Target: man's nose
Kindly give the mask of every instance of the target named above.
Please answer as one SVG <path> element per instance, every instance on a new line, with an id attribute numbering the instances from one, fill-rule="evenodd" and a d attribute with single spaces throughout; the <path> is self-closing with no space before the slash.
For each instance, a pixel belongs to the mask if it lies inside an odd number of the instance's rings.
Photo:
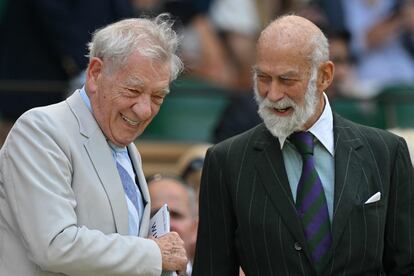
<path id="1" fill-rule="evenodd" d="M 151 103 L 151 97 L 150 95 L 142 94 L 137 100 L 135 104 L 133 105 L 132 109 L 133 111 L 137 116 L 140 121 L 142 121 L 146 120 L 150 118 L 152 114 Z"/>
<path id="2" fill-rule="evenodd" d="M 267 96 L 266 94 L 267 99 L 273 102 L 276 102 L 284 98 L 284 94 L 281 87 L 278 84 L 277 80 L 272 80 L 269 86 Z"/>

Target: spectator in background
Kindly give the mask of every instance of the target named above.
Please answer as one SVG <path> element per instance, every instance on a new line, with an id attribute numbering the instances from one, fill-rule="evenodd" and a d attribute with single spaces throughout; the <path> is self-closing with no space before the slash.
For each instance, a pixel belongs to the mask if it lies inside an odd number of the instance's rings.
<path id="1" fill-rule="evenodd" d="M 194 189 L 198 198 L 202 172 L 202 168 L 204 163 L 205 153 L 206 155 L 207 149 L 212 145 L 208 144 L 197 144 L 188 148 L 180 157 L 177 162 L 176 170 L 178 175 L 180 175 L 182 179 L 184 179 L 186 183 Z"/>
<path id="2" fill-rule="evenodd" d="M 81 74 L 86 67 L 88 61 L 86 44 L 90 39 L 92 32 L 98 28 L 122 18 L 134 16 L 134 10 L 129 0 L 89 0 L 85 1 L 25 0 L 8 0 L 4 9 L 0 26 L 1 39 L 0 48 L 0 115 L 3 122 L 3 128 L 2 132 L 7 133 L 13 122 L 24 112 L 32 107 L 45 105 L 57 102 L 64 99 L 70 80 L 75 79 Z"/>
<path id="3" fill-rule="evenodd" d="M 346 86 L 350 79 L 352 72 L 352 62 L 349 51 L 348 44 L 350 36 L 348 32 L 344 31 L 335 31 L 325 31 L 325 35 L 327 36 L 329 43 L 329 47 L 330 59 L 335 65 L 334 79 L 331 85 L 327 90 L 327 94 L 330 100 L 332 100 L 337 97 L 346 97 Z"/>
<path id="4" fill-rule="evenodd" d="M 333 100 L 336 98 L 345 98 L 364 99 L 369 98 L 376 94 L 377 92 L 376 88 L 369 83 L 357 78 L 356 74 L 355 65 L 351 55 L 349 47 L 350 35 L 346 30 L 339 30 L 327 29 L 325 32 L 329 42 L 330 60 L 335 63 L 335 76 L 331 85 L 326 91 L 329 98 Z"/>
<path id="5" fill-rule="evenodd" d="M 138 9 L 151 14 L 163 12 L 168 12 L 175 16 L 181 23 L 176 26 L 177 30 L 182 34 L 183 40 L 180 55 L 186 65 L 186 74 L 221 87 L 232 87 L 234 80 L 234 73 L 229 65 L 227 54 L 217 33 L 209 19 L 208 14 L 212 0 L 177 0 L 173 1 L 153 0 L 133 0 Z"/>
<path id="6" fill-rule="evenodd" d="M 219 34 L 222 42 L 226 51 L 226 55 L 228 58 L 228 62 L 234 73 L 234 84 L 230 89 L 242 92 L 250 91 L 252 86 L 251 75 L 251 68 L 253 64 L 254 56 L 255 43 L 261 23 L 259 17 L 258 8 L 255 1 L 249 0 L 217 0 L 212 3 L 209 16 L 216 30 Z"/>
<path id="7" fill-rule="evenodd" d="M 151 201 L 151 217 L 165 204 L 167 204 L 170 212 L 170 223 L 171 231 L 177 232 L 183 240 L 189 262 L 187 266 L 187 275 L 191 275 L 193 257 L 194 259 L 195 244 L 197 232 L 198 218 L 198 212 L 196 195 L 194 189 L 185 183 L 184 180 L 176 176 L 170 175 L 156 174 L 148 178 L 148 185 Z"/>
<path id="8" fill-rule="evenodd" d="M 241 133 L 253 127 L 262 122 L 261 118 L 257 113 L 257 104 L 254 98 L 253 92 L 247 93 L 232 95 L 229 100 L 229 103 L 221 115 L 216 126 L 215 125 L 213 142 L 217 143 L 233 136 Z"/>
<path id="9" fill-rule="evenodd" d="M 151 204 L 139 154 L 133 142 L 141 134 L 156 115 L 169 89 L 170 82 L 176 78 L 182 68 L 182 64 L 176 53 L 179 40 L 168 17 L 162 14 L 154 19 L 128 19 L 109 25 L 95 33 L 89 47 L 89 61 L 85 86 L 60 103 L 32 109 L 21 116 L 16 122 L 0 151 L 0 235 L 2 243 L 0 250 L 0 275 L 23 275 L 27 276 L 56 275 L 161 275 L 161 270 L 185 272 L 187 258 L 183 242 L 175 232 L 169 233 L 159 238 L 149 239 L 148 234 Z"/>
<path id="10" fill-rule="evenodd" d="M 404 21 L 404 24 L 405 30 L 403 30 L 403 41 L 405 46 L 408 50 L 413 58 L 414 58 L 414 1 L 412 0 L 399 0 L 399 2 L 398 9 L 399 9 Z"/>
<path id="11" fill-rule="evenodd" d="M 357 78 L 369 83 L 376 88 L 377 94 L 381 92 L 385 86 L 404 84 L 414 85 L 414 59 L 404 45 L 403 36 L 407 29 L 412 29 L 409 25 L 413 18 L 411 14 L 405 12 L 405 6 L 399 4 L 399 0 L 342 0 L 341 2 L 343 7 L 345 26 L 351 34 L 351 50 L 353 55 L 356 59 Z"/>

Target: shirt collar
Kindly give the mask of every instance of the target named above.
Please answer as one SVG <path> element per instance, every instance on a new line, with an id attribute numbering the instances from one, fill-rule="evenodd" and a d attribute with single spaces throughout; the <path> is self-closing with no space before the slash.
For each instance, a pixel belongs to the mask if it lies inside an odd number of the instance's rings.
<path id="1" fill-rule="evenodd" d="M 82 99 L 90 111 L 92 112 L 92 110 L 90 100 L 86 92 L 85 87 L 84 85 L 80 90 L 80 94 L 82 98 Z"/>
<path id="2" fill-rule="evenodd" d="M 107 140 L 107 142 L 111 149 L 114 153 L 124 154 L 127 153 L 127 147 L 121 147 L 116 145 L 111 142 L 112 141 Z"/>
<path id="3" fill-rule="evenodd" d="M 333 125 L 333 119 L 332 110 L 329 103 L 328 99 L 325 93 L 324 94 L 325 106 L 323 111 L 321 115 L 317 121 L 307 130 L 312 133 L 328 151 L 333 157 L 334 154 L 334 148 Z M 287 137 L 278 137 L 281 149 L 283 148 L 285 142 Z"/>

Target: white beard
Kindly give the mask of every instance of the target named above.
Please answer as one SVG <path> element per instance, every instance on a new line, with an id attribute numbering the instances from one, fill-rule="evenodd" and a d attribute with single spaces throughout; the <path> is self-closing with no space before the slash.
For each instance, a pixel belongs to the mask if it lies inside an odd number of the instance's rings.
<path id="1" fill-rule="evenodd" d="M 263 119 L 265 125 L 274 136 L 280 138 L 285 138 L 294 132 L 302 130 L 304 125 L 315 112 L 318 104 L 317 90 L 316 86 L 317 74 L 317 69 L 312 71 L 304 100 L 304 107 L 297 104 L 290 98 L 286 96 L 286 97 L 279 101 L 274 103 L 259 95 L 258 91 L 256 78 L 254 78 L 254 86 L 255 98 L 258 105 L 259 106 L 258 111 L 259 116 Z M 279 116 L 274 113 L 273 109 L 283 109 L 288 107 L 293 108 L 293 113 L 288 116 Z"/>

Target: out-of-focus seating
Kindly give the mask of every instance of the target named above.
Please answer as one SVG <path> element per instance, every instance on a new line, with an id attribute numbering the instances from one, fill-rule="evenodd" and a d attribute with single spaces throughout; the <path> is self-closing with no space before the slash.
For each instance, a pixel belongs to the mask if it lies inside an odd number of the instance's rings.
<path id="1" fill-rule="evenodd" d="M 162 142 L 144 140 L 138 139 L 135 143 L 141 155 L 142 160 L 143 164 L 143 170 L 146 177 L 161 172 L 169 174 L 176 174 L 177 163 L 179 159 L 193 144 L 178 142 Z"/>
<path id="2" fill-rule="evenodd" d="M 347 98 L 337 98 L 332 101 L 332 108 L 344 117 L 356 122 L 359 123 L 384 129 L 395 128 L 414 128 L 414 87 L 410 85 L 401 85 L 397 86 L 392 86 L 384 88 L 378 96 L 371 99 L 364 100 Z"/>
<path id="3" fill-rule="evenodd" d="M 408 85 L 399 85 L 385 88 L 381 93 L 378 98 L 379 103 L 383 106 L 384 110 L 384 115 L 386 123 L 386 128 L 414 128 L 414 86 Z"/>
<path id="4" fill-rule="evenodd" d="M 384 128 L 386 124 L 385 120 L 384 115 L 383 107 L 379 105 L 377 100 L 373 99 L 367 100 L 363 100 L 347 98 L 335 98 L 331 103 L 333 110 L 345 118 L 358 123 L 374 127 Z"/>
<path id="5" fill-rule="evenodd" d="M 197 80 L 191 79 L 179 79 L 170 86 L 171 91 L 164 101 L 159 113 L 148 127 L 140 138 L 143 139 L 161 141 L 177 141 L 194 143 L 201 142 L 210 142 L 212 138 L 212 134 L 217 121 L 228 101 L 228 96 L 226 91 Z"/>

